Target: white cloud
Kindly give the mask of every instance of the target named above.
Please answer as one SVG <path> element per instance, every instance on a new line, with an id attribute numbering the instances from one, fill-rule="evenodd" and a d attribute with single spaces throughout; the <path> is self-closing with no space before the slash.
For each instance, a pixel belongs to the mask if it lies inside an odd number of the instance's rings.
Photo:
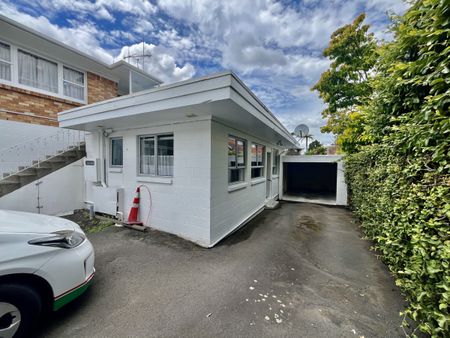
<path id="1" fill-rule="evenodd" d="M 114 22 L 115 18 L 111 13 L 111 11 L 115 11 L 130 14 L 137 16 L 148 16 L 153 14 L 157 11 L 157 7 L 147 0 L 98 0 L 94 1 L 84 0 L 40 0 L 37 4 L 33 3 L 28 4 L 31 6 L 36 6 L 46 10 L 46 14 L 56 15 L 62 11 L 76 13 L 82 16 L 86 16 L 90 15 L 98 19 L 102 19 Z"/>
<path id="2" fill-rule="evenodd" d="M 182 49 L 191 49 L 194 47 L 194 43 L 187 37 L 184 37 L 180 36 L 176 30 L 172 28 L 173 29 L 159 31 L 156 35 L 159 39 L 161 44 L 168 47 L 172 47 L 179 50 Z"/>
<path id="3" fill-rule="evenodd" d="M 0 12 L 4 15 L 16 21 L 24 23 L 28 26 L 40 32 L 53 38 L 70 46 L 85 52 L 107 63 L 112 63 L 112 57 L 109 52 L 100 46 L 99 39 L 104 33 L 100 31 L 93 25 L 89 23 L 81 23 L 74 27 L 61 27 L 52 23 L 44 16 L 35 17 L 19 11 L 13 6 L 6 3 L 0 3 Z"/>
<path id="4" fill-rule="evenodd" d="M 151 54 L 151 57 L 144 60 L 144 67 L 147 72 L 161 79 L 166 83 L 168 83 L 185 80 L 191 78 L 195 73 L 195 68 L 189 63 L 187 63 L 182 66 L 177 65 L 175 58 L 171 55 L 162 47 L 145 43 L 144 50 L 146 54 Z M 123 47 L 120 53 L 115 59 L 122 59 L 129 55 L 142 55 L 143 43 L 135 44 L 129 46 Z M 142 67 L 142 60 L 135 65 Z M 132 59 L 129 63 L 133 64 Z"/>
<path id="5" fill-rule="evenodd" d="M 0 3 L 0 12 L 10 18 L 19 22 L 25 22 L 29 26 L 38 31 L 70 46 L 85 52 L 94 57 L 104 62 L 109 64 L 116 60 L 121 59 L 127 55 L 128 51 L 132 54 L 140 54 L 142 50 L 142 43 L 129 46 L 122 48 L 118 56 L 113 58 L 111 50 L 107 50 L 101 46 L 100 41 L 108 41 L 115 38 L 122 39 L 126 38 L 130 39 L 134 36 L 131 33 L 118 30 L 114 30 L 110 32 L 106 32 L 87 22 L 78 22 L 74 20 L 69 21 L 74 27 L 62 27 L 52 23 L 44 16 L 35 17 L 19 11 L 12 5 L 5 3 Z M 160 78 L 165 82 L 173 82 L 187 79 L 192 77 L 195 73 L 195 69 L 189 62 L 180 67 L 168 49 L 152 44 L 146 44 L 146 50 L 152 54 L 151 58 L 145 65 L 146 71 Z M 179 44 L 189 45 L 181 38 L 177 38 Z"/>
<path id="6" fill-rule="evenodd" d="M 371 29 L 377 37 L 389 38 L 386 28 L 387 11 L 401 13 L 409 6 L 403 0 L 337 0 L 329 1 L 313 0 L 293 1 L 289 4 L 272 0 L 232 0 L 222 1 L 200 0 L 157 0 L 153 1 L 139 0 L 42 0 L 26 4 L 28 14 L 20 13 L 12 3 L 0 2 L 0 10 L 3 14 L 109 63 L 112 59 L 111 55 L 116 55 L 116 60 L 128 54 L 128 44 L 131 51 L 142 52 L 142 44 L 132 44 L 145 38 L 147 51 L 152 53 L 151 59 L 146 62 L 146 70 L 167 82 L 182 80 L 223 68 L 229 68 L 237 72 L 267 105 L 292 129 L 299 123 L 309 123 L 315 135 L 320 135 L 319 128 L 324 122 L 320 115 L 323 105 L 316 93 L 312 93 L 308 90 L 319 78 L 321 73 L 329 66 L 329 61 L 322 57 L 322 50 L 328 43 L 332 32 L 342 25 L 350 23 L 361 11 L 367 11 L 367 21 L 372 25 Z M 70 12 L 76 19 L 70 19 L 69 26 L 56 25 L 48 21 Z M 323 142 L 330 140 L 330 136 L 316 136 Z M 101 24 L 108 25 L 106 30 Z M 111 24 L 117 25 L 111 30 Z"/>

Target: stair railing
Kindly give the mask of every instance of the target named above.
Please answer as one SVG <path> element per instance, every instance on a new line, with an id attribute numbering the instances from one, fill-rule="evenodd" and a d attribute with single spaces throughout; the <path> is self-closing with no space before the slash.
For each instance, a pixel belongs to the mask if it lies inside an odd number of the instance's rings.
<path id="1" fill-rule="evenodd" d="M 76 148 L 80 148 L 85 141 L 85 132 L 76 130 L 64 129 L 60 129 L 53 134 L 32 139 L 4 149 L 0 149 L 0 180 L 24 170 L 31 166 L 35 166 L 39 167 L 42 162 L 63 152 Z"/>

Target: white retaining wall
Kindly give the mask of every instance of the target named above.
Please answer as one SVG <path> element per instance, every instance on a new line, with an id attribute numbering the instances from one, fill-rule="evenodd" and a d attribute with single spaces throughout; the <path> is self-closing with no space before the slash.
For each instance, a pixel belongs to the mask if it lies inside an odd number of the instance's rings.
<path id="1" fill-rule="evenodd" d="M 83 199 L 84 181 L 82 165 L 83 161 L 79 160 L 48 175 L 38 180 L 42 182 L 39 186 L 41 213 L 49 215 L 59 215 L 72 212 L 72 211 L 83 207 Z M 36 213 L 38 213 L 37 204 L 38 188 L 34 181 L 0 198 L 0 209 L 6 209 Z"/>

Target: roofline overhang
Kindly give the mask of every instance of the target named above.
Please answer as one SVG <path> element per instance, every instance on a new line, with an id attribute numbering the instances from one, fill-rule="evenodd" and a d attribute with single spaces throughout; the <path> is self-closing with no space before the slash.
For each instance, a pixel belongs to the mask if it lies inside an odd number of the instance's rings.
<path id="1" fill-rule="evenodd" d="M 113 117 L 126 117 L 131 107 L 142 107 L 140 114 L 158 110 L 164 109 L 179 108 L 188 96 L 195 97 L 196 101 L 192 104 L 199 104 L 228 99 L 233 101 L 247 111 L 256 116 L 266 125 L 271 128 L 295 147 L 297 143 L 291 134 L 275 116 L 243 82 L 231 71 L 223 72 L 202 77 L 178 82 L 153 88 L 136 93 L 115 98 L 68 110 L 58 113 L 58 119 L 60 126 L 70 128 L 88 122 L 96 121 L 94 117 L 123 110 L 123 115 L 117 115 Z"/>

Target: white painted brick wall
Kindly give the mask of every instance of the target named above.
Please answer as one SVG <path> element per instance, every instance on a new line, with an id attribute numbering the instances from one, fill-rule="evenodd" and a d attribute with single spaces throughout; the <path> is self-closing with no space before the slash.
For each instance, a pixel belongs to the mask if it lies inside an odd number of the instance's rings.
<path id="1" fill-rule="evenodd" d="M 274 145 L 269 144 L 263 140 L 255 138 L 247 134 L 225 126 L 218 122 L 212 121 L 212 163 L 211 186 L 211 243 L 214 243 L 222 238 L 265 205 L 266 197 L 266 182 L 259 183 L 255 185 L 251 185 L 251 174 L 250 170 L 251 154 L 250 149 L 252 141 L 266 146 L 266 150 L 271 150 Z M 233 191 L 228 190 L 228 151 L 227 144 L 229 134 L 244 138 L 247 142 L 247 157 L 246 180 L 248 184 L 245 188 Z M 277 178 L 272 183 L 272 197 L 278 194 Z M 266 167 L 264 172 L 266 175 Z"/>
<path id="2" fill-rule="evenodd" d="M 211 135 L 210 120 L 183 123 L 114 132 L 109 137 L 123 137 L 124 159 L 124 165 L 121 173 L 114 169 L 107 168 L 107 184 L 111 187 L 124 187 L 125 207 L 125 217 L 127 217 L 132 203 L 136 187 L 143 184 L 149 188 L 152 194 L 152 207 L 149 224 L 152 228 L 175 234 L 205 246 L 209 245 L 210 234 L 209 230 L 210 220 L 210 164 Z M 174 174 L 171 184 L 149 182 L 137 175 L 137 135 L 145 135 L 160 134 L 163 133 L 174 133 Z M 99 154 L 98 136 L 93 136 L 87 139 L 87 148 L 88 158 L 97 158 Z M 140 214 L 140 220 L 145 221 L 147 217 L 149 208 L 149 201 L 147 192 L 141 188 Z M 92 199 L 92 185 L 88 183 L 87 192 L 87 200 Z M 109 160 L 109 142 L 105 142 L 108 146 L 106 152 Z"/>

